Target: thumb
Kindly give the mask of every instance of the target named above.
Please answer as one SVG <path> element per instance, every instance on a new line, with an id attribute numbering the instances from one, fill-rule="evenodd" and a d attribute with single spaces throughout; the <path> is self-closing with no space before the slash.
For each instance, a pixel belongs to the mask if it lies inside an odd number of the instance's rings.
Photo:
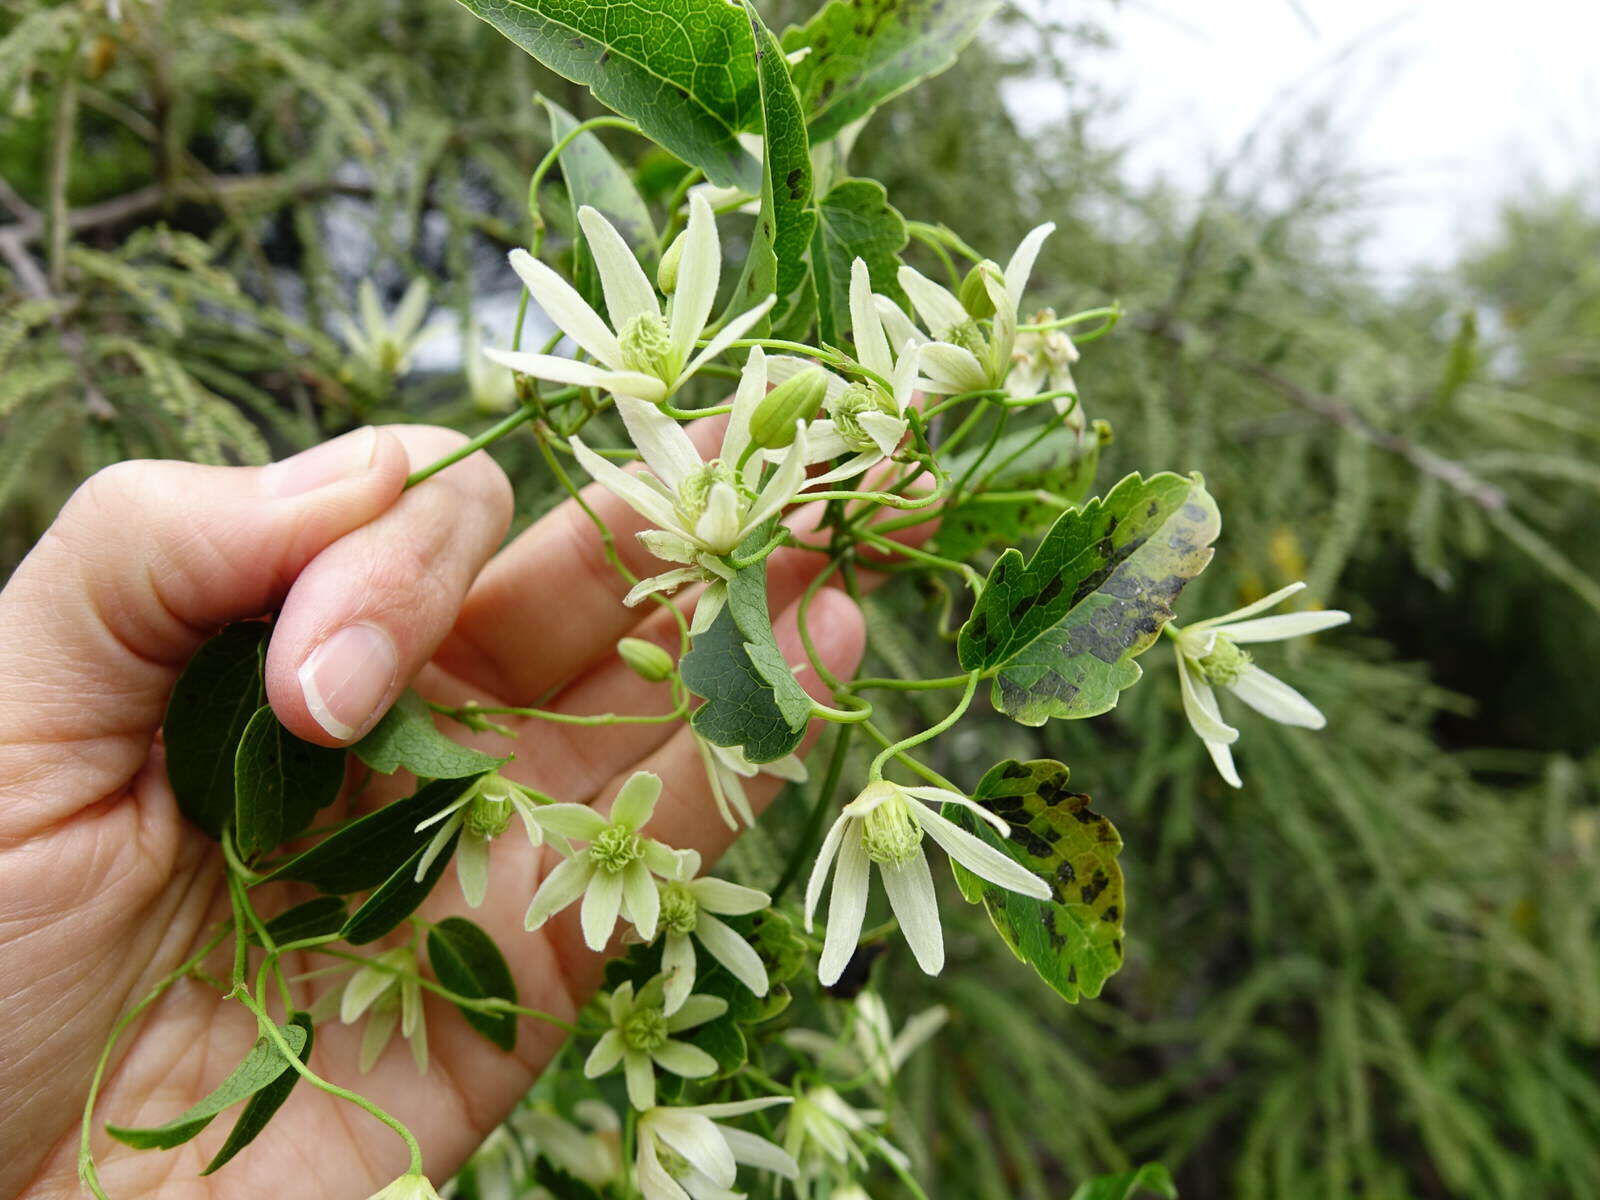
<path id="1" fill-rule="evenodd" d="M 408 468 L 407 453 L 394 436 L 369 426 L 262 469 L 213 467 L 166 461 L 129 461 L 104 469 L 82 485 L 0 594 L 0 787 L 26 782 L 34 806 L 53 793 L 69 805 L 122 788 L 145 760 L 177 674 L 203 640 L 228 621 L 264 615 L 278 604 L 302 568 L 325 547 L 378 516 L 400 496 Z"/>

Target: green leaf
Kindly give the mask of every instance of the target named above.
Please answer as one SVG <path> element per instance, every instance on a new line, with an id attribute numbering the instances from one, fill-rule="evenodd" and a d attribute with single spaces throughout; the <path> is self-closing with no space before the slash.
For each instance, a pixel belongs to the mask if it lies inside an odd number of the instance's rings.
<path id="1" fill-rule="evenodd" d="M 385 935 L 413 913 L 428 896 L 450 862 L 461 834 L 459 828 L 419 881 L 416 872 L 427 846 L 424 841 L 353 913 L 341 931 L 343 939 L 353 945 L 365 944 Z M 423 836 L 430 841 L 436 830 L 423 830 Z"/>
<path id="2" fill-rule="evenodd" d="M 134 1128 L 107 1125 L 107 1131 L 118 1140 L 137 1149 L 168 1149 L 188 1141 L 202 1131 L 218 1113 L 260 1091 L 290 1067 L 270 1038 L 262 1036 L 245 1058 L 215 1090 L 183 1114 L 158 1127 Z M 284 1039 L 298 1057 L 308 1038 L 307 1029 L 295 1022 L 279 1028 Z"/>
<path id="3" fill-rule="evenodd" d="M 588 204 L 607 218 L 644 263 L 654 259 L 657 249 L 657 233 L 649 209 L 626 171 L 594 132 L 584 132 L 572 140 L 559 154 L 559 163 L 573 211 L 575 228 L 577 208 Z M 603 304 L 603 297 L 592 255 L 581 236 L 575 243 L 575 283 L 581 293 L 594 304 Z M 579 122 L 549 98 L 539 97 L 549 116 L 553 144 L 571 132 Z"/>
<path id="4" fill-rule="evenodd" d="M 958 657 L 964 670 L 996 671 L 991 695 L 994 706 L 1022 724 L 1039 725 L 1050 717 L 1085 718 L 1114 708 L 1120 692 L 1142 676 L 1134 658 L 1151 646 L 1172 616 L 1172 604 L 1183 589 L 1210 561 L 1221 518 L 1200 477 L 1162 473 L 1145 480 L 1135 473 L 1126 477 L 1104 498 L 1062 514 L 1028 561 L 1015 548 L 1004 551 L 992 569 L 983 593 L 958 637 Z"/>
<path id="5" fill-rule="evenodd" d="M 253 1095 L 246 1104 L 224 1144 L 200 1174 L 209 1175 L 222 1167 L 260 1134 L 302 1078 L 298 1070 L 288 1069 Z M 310 1014 L 303 1012 L 293 1012 L 286 1028 L 295 1027 L 304 1031 L 304 1045 L 296 1053 L 296 1058 L 303 1063 L 308 1061 L 314 1042 L 314 1029 Z"/>
<path id="6" fill-rule="evenodd" d="M 234 815 L 234 770 L 236 751 L 248 723 L 265 701 L 261 664 L 271 629 L 265 622 L 248 622 L 227 627 L 200 647 L 175 684 L 163 725 L 168 777 L 182 812 L 214 838 L 220 838 L 223 827 Z"/>
<path id="7" fill-rule="evenodd" d="M 785 52 L 811 47 L 794 71 L 796 85 L 809 112 L 813 140 L 821 143 L 921 80 L 948 69 L 985 20 L 999 8 L 999 0 L 833 0 L 818 11 L 805 26 L 786 30 L 782 41 Z"/>
<path id="8" fill-rule="evenodd" d="M 411 796 L 396 801 L 349 824 L 271 872 L 267 880 L 294 880 L 315 886 L 320 892 L 343 895 L 379 887 L 404 863 L 420 853 L 436 831 L 432 827 L 417 832 L 416 826 L 454 801 L 478 782 L 476 777 L 433 781 Z"/>
<path id="9" fill-rule="evenodd" d="M 706 701 L 690 718 L 694 729 L 716 745 L 741 747 L 752 763 L 768 763 L 792 751 L 801 740 L 812 711 L 812 701 L 796 679 L 778 647 L 767 608 L 765 562 L 738 571 L 729 583 L 727 604 L 708 630 L 700 634 L 680 662 L 680 675 L 688 688 Z M 758 531 L 738 549 L 740 554 L 752 554 L 771 536 L 767 528 Z"/>
<path id="10" fill-rule="evenodd" d="M 995 927 L 1019 959 L 1030 964 L 1045 982 L 1070 1002 L 1098 995 L 1106 979 L 1120 968 L 1123 958 L 1124 883 L 1117 857 L 1123 842 L 1109 820 L 1088 808 L 1089 796 L 1068 790 L 1069 769 L 1055 760 L 1005 761 L 987 771 L 972 800 L 1008 823 L 1011 835 L 1006 838 L 962 806 L 944 804 L 943 815 L 994 846 L 1049 883 L 1055 899 L 1044 902 L 989 884 L 952 860 L 953 871 L 964 896 L 971 902 L 982 901 Z"/>
<path id="11" fill-rule="evenodd" d="M 346 917 L 345 902 L 340 896 L 319 896 L 290 908 L 266 922 L 266 930 L 275 945 L 280 946 L 307 938 L 320 937 L 337 933 L 342 927 Z M 252 930 L 249 936 L 252 944 L 262 945 L 259 935 Z"/>
<path id="12" fill-rule="evenodd" d="M 738 132 L 758 127 L 759 99 L 754 67 L 747 53 L 748 35 L 744 11 L 724 0 L 631 0 L 627 3 L 597 3 L 592 0 L 461 0 L 463 5 L 556 73 L 588 87 L 601 103 L 636 122 L 645 134 L 685 161 L 702 169 L 713 183 L 756 191 L 760 169 L 735 139 Z"/>
<path id="13" fill-rule="evenodd" d="M 437 728 L 432 712 L 422 698 L 413 691 L 407 690 L 371 731 L 351 748 L 363 762 L 374 770 L 387 775 L 404 769 L 422 779 L 448 779 L 480 774 L 498 768 L 510 759 L 492 756 L 456 743 Z"/>
<path id="14" fill-rule="evenodd" d="M 324 748 L 301 740 L 283 727 L 270 706 L 262 706 L 253 716 L 243 732 L 235 757 L 235 839 L 240 852 L 248 857 L 267 850 L 305 831 L 318 811 L 337 799 L 345 778 L 345 751 L 341 748 Z"/>
<path id="15" fill-rule="evenodd" d="M 889 203 L 884 187 L 875 180 L 854 179 L 837 184 L 819 200 L 816 227 L 812 238 L 811 258 L 816 284 L 820 340 L 831 345 L 841 344 L 843 332 L 850 327 L 849 288 L 852 262 L 859 256 L 866 262 L 874 291 L 904 306 L 907 301 L 896 277 L 900 253 L 909 239 L 904 217 Z"/>
<path id="16" fill-rule="evenodd" d="M 440 984 L 459 995 L 475 999 L 494 997 L 517 1003 L 517 992 L 509 967 L 493 939 L 476 924 L 462 917 L 449 917 L 430 929 L 427 941 L 428 960 Z M 468 1023 L 500 1048 L 508 1052 L 514 1049 L 517 1033 L 517 1017 L 511 1013 L 489 1013 L 458 1006 Z"/>
<path id="17" fill-rule="evenodd" d="M 1102 1175 L 1085 1181 L 1073 1193 L 1072 1200 L 1128 1200 L 1141 1191 L 1147 1191 L 1165 1200 L 1177 1200 L 1178 1190 L 1167 1169 L 1160 1163 L 1148 1163 L 1132 1171 Z"/>
<path id="18" fill-rule="evenodd" d="M 752 35 L 764 131 L 764 148 L 760 194 L 761 206 L 744 270 L 729 302 L 729 314 L 743 312 L 771 294 L 778 298 L 767 324 L 790 324 L 794 307 L 789 298 L 802 299 L 806 268 L 805 256 L 816 218 L 812 206 L 812 171 L 805 122 L 782 51 L 749 0 L 744 0 Z"/>

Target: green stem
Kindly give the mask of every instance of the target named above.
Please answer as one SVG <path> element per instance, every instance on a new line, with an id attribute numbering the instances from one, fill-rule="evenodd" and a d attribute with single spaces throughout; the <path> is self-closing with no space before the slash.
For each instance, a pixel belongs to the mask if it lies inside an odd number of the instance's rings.
<path id="1" fill-rule="evenodd" d="M 983 676 L 982 670 L 975 670 L 968 675 L 965 689 L 958 703 L 946 717 L 931 727 L 900 741 L 886 746 L 869 766 L 868 776 L 869 782 L 881 779 L 884 765 L 892 758 L 903 757 L 907 750 L 931 740 L 955 724 L 967 710 L 973 700 L 978 682 Z"/>
<path id="2" fill-rule="evenodd" d="M 927 679 L 875 678 L 858 678 L 848 685 L 849 691 L 861 691 L 869 688 L 902 691 L 940 690 L 966 686 L 970 675 L 964 674 Z"/>
<path id="3" fill-rule="evenodd" d="M 524 424 L 540 415 L 538 406 L 527 404 L 505 417 L 490 428 L 432 463 L 412 473 L 405 482 L 405 488 L 411 488 L 478 451 L 503 438 Z M 578 388 L 568 388 L 552 394 L 546 402 L 576 396 Z"/>
<path id="4" fill-rule="evenodd" d="M 545 175 L 552 169 L 563 150 L 582 134 L 598 128 L 613 127 L 638 132 L 638 126 L 629 119 L 616 116 L 602 116 L 589 119 L 579 123 L 552 144 L 530 177 L 528 199 L 530 217 L 534 225 L 534 237 L 529 251 L 537 257 L 544 238 L 545 225 L 538 197 Z"/>

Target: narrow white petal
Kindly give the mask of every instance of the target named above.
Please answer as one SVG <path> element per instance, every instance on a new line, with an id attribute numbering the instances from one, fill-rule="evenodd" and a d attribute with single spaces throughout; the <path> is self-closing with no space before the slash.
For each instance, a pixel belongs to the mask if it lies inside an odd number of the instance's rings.
<path id="1" fill-rule="evenodd" d="M 702 350 L 691 359 L 680 374 L 678 383 L 691 376 L 704 364 L 710 361 L 725 351 L 731 343 L 741 337 L 772 308 L 776 298 L 769 295 L 753 307 L 728 320 L 716 333 Z"/>
<path id="2" fill-rule="evenodd" d="M 1303 582 L 1296 582 L 1279 589 L 1257 601 L 1227 613 L 1195 623 L 1185 628 L 1193 630 L 1207 629 L 1219 625 L 1243 619 L 1272 608 L 1290 596 L 1302 591 L 1307 585 Z"/>
<path id="3" fill-rule="evenodd" d="M 352 976 L 342 991 L 339 1012 L 341 1023 L 353 1024 L 382 995 L 394 985 L 400 977 L 375 967 L 363 967 Z"/>
<path id="4" fill-rule="evenodd" d="M 1235 767 L 1230 745 L 1207 740 L 1204 744 L 1217 769 L 1226 782 L 1236 788 L 1242 787 L 1242 782 Z"/>
<path id="5" fill-rule="evenodd" d="M 801 495 L 828 484 L 855 477 L 882 460 L 884 456 L 880 451 L 874 449 L 856 454 L 837 466 L 820 475 L 807 477 L 803 485 Z M 810 454 L 814 461 L 835 456 L 831 455 L 818 455 L 814 448 Z M 841 440 L 839 453 L 846 449 Z M 808 437 L 808 446 L 815 446 L 814 442 Z M 815 433 L 815 423 L 807 433 Z"/>
<path id="6" fill-rule="evenodd" d="M 851 818 L 841 814 L 830 827 L 819 850 L 808 880 L 804 903 L 805 928 L 809 931 L 813 928 L 815 912 L 829 871 L 838 852 Z"/>
<path id="7" fill-rule="evenodd" d="M 892 397 L 897 413 L 903 414 L 909 406 L 915 390 L 919 360 L 915 344 L 908 340 L 903 346 L 900 358 L 897 361 L 891 380 L 893 391 Z"/>
<path id="8" fill-rule="evenodd" d="M 874 411 L 863 411 L 858 418 L 862 428 L 885 457 L 892 455 L 905 435 L 909 423 L 904 418 Z"/>
<path id="9" fill-rule="evenodd" d="M 594 480 L 616 495 L 652 524 L 662 527 L 672 527 L 678 518 L 670 502 L 638 477 L 622 469 L 593 451 L 574 435 L 568 441 L 578 461 Z"/>
<path id="10" fill-rule="evenodd" d="M 677 1012 L 692 992 L 696 976 L 696 956 L 688 935 L 680 933 L 668 933 L 664 939 L 661 967 L 665 979 L 663 1011 L 669 1016 Z"/>
<path id="11" fill-rule="evenodd" d="M 799 428 L 783 459 L 755 500 L 745 521 L 747 527 L 759 526 L 794 500 L 804 483 L 809 441 L 805 428 Z"/>
<path id="12" fill-rule="evenodd" d="M 937 901 L 926 856 L 920 851 L 899 866 L 880 865 L 880 873 L 892 908 L 919 967 L 927 974 L 936 976 L 943 968 L 945 955 Z"/>
<path id="13" fill-rule="evenodd" d="M 391 1039 L 400 1017 L 399 1008 L 391 1005 L 374 1011 L 368 1019 L 361 1041 L 358 1064 L 359 1073 L 366 1074 L 376 1063 Z"/>
<path id="14" fill-rule="evenodd" d="M 593 874 L 585 891 L 581 909 L 581 923 L 586 945 L 594 951 L 602 951 L 612 936 L 620 911 L 623 895 L 623 879 L 621 875 L 597 869 Z"/>
<path id="15" fill-rule="evenodd" d="M 1027 234 L 1019 245 L 1005 268 L 1004 277 L 1013 312 L 1019 305 L 1043 241 L 1056 229 L 1054 223 L 1046 223 L 1036 227 Z"/>
<path id="16" fill-rule="evenodd" d="M 715 1073 L 717 1068 L 716 1060 L 707 1052 L 686 1042 L 670 1039 L 650 1055 L 656 1064 L 666 1071 L 684 1078 L 703 1078 Z"/>
<path id="17" fill-rule="evenodd" d="M 693 1111 L 716 1120 L 746 1115 L 793 1102 L 793 1096 L 768 1096 L 739 1101 L 695 1105 Z"/>
<path id="18" fill-rule="evenodd" d="M 693 880 L 688 886 L 698 905 L 706 911 L 722 915 L 744 915 L 760 911 L 772 903 L 770 898 L 765 892 L 710 876 Z"/>
<path id="19" fill-rule="evenodd" d="M 713 916 L 703 913 L 697 919 L 696 935 L 709 953 L 755 995 L 765 996 L 769 987 L 768 975 L 759 955 L 752 946 L 731 928 Z"/>
<path id="20" fill-rule="evenodd" d="M 684 359 L 703 330 L 715 300 L 721 264 L 719 239 L 711 207 L 702 196 L 690 196 L 690 211 L 683 246 L 677 283 L 671 306 L 671 340 Z"/>
<path id="21" fill-rule="evenodd" d="M 656 1136 L 692 1166 L 722 1188 L 730 1188 L 735 1181 L 737 1169 L 733 1154 L 714 1123 L 707 1117 L 690 1111 L 669 1109 L 662 1112 L 652 1126 Z"/>
<path id="22" fill-rule="evenodd" d="M 733 551 L 743 539 L 746 523 L 741 520 L 742 501 L 737 491 L 731 484 L 719 481 L 712 485 L 707 497 L 706 508 L 696 523 L 694 532 L 696 539 L 713 555 L 724 555 Z"/>
<path id="23" fill-rule="evenodd" d="M 1346 624 L 1351 620 L 1349 613 L 1337 610 L 1301 612 L 1258 618 L 1218 627 L 1235 643 L 1255 643 L 1273 641 L 1320 632 Z"/>
<path id="24" fill-rule="evenodd" d="M 636 1051 L 626 1051 L 623 1058 L 627 1094 L 631 1105 L 637 1110 L 647 1111 L 655 1106 L 656 1093 L 654 1069 L 650 1056 Z"/>
<path id="25" fill-rule="evenodd" d="M 541 825 L 564 836 L 585 841 L 592 841 L 607 825 L 606 819 L 587 805 L 572 803 L 547 804 L 536 811 Z"/>
<path id="26" fill-rule="evenodd" d="M 659 1161 L 652 1138 L 641 1135 L 635 1167 L 636 1181 L 644 1200 L 695 1200 L 671 1176 Z"/>
<path id="27" fill-rule="evenodd" d="M 903 346 L 907 344 L 920 345 L 929 340 L 912 322 L 902 309 L 890 298 L 875 294 L 874 302 L 886 334 L 892 345 Z"/>
<path id="28" fill-rule="evenodd" d="M 445 819 L 465 806 L 475 798 L 474 791 L 469 789 L 462 796 L 433 815 L 418 823 L 414 828 L 414 832 L 419 832 Z"/>
<path id="29" fill-rule="evenodd" d="M 610 820 L 624 825 L 636 831 L 649 821 L 663 788 L 661 778 L 650 771 L 637 771 L 620 787 L 610 812 Z"/>
<path id="30" fill-rule="evenodd" d="M 725 606 L 727 598 L 727 589 L 724 583 L 719 580 L 711 583 L 697 601 L 690 629 L 691 638 L 699 636 L 713 624 Z"/>
<path id="31" fill-rule="evenodd" d="M 659 593 L 671 593 L 683 585 L 702 579 L 703 573 L 697 568 L 683 568 L 670 571 L 642 580 L 628 591 L 623 600 L 624 607 L 634 607 L 650 596 Z"/>
<path id="32" fill-rule="evenodd" d="M 809 779 L 809 771 L 797 754 L 790 754 L 759 766 L 759 772 L 791 782 L 803 783 Z"/>
<path id="33" fill-rule="evenodd" d="M 819 980 L 825 987 L 835 983 L 856 951 L 865 914 L 869 887 L 869 860 L 857 828 L 852 823 L 851 836 L 845 837 L 839 849 L 838 863 L 830 899 L 827 928 L 818 969 Z"/>
<path id="34" fill-rule="evenodd" d="M 914 804 L 910 810 L 912 817 L 946 853 L 973 873 L 999 886 L 1039 900 L 1049 900 L 1052 894 L 1047 883 L 1004 853 L 956 825 L 926 805 Z"/>
<path id="35" fill-rule="evenodd" d="M 735 1127 L 719 1126 L 729 1148 L 737 1161 L 760 1170 L 769 1171 L 791 1180 L 798 1178 L 799 1168 L 794 1159 L 775 1144 L 755 1134 Z"/>
<path id="36" fill-rule="evenodd" d="M 941 338 L 951 330 L 966 323 L 970 318 L 956 297 L 943 287 L 928 279 L 912 267 L 902 265 L 896 277 L 934 338 Z"/>
<path id="37" fill-rule="evenodd" d="M 1195 676 L 1186 656 L 1180 647 L 1174 650 L 1177 659 L 1181 698 L 1185 714 L 1196 734 L 1209 743 L 1228 745 L 1237 740 L 1238 731 L 1222 721 L 1211 687 Z"/>
<path id="38" fill-rule="evenodd" d="M 489 842 L 484 838 L 468 832 L 463 837 L 458 847 L 455 862 L 459 886 L 469 907 L 476 908 L 481 906 L 486 896 L 489 868 Z"/>
<path id="39" fill-rule="evenodd" d="M 617 408 L 631 440 L 640 452 L 650 470 L 675 493 L 679 491 L 685 479 L 703 467 L 703 460 L 683 427 L 656 405 L 628 396 L 617 396 Z"/>
<path id="40" fill-rule="evenodd" d="M 847 389 L 848 383 L 843 378 L 812 360 L 782 354 L 767 356 L 766 361 L 768 383 L 775 386 L 811 369 L 821 369 L 826 377 L 825 398 L 833 401 Z"/>
<path id="41" fill-rule="evenodd" d="M 1320 711 L 1295 689 L 1255 665 L 1251 664 L 1244 667 L 1229 689 L 1240 699 L 1261 714 L 1280 723 L 1314 729 L 1322 729 L 1326 724 L 1326 719 Z"/>
<path id="42" fill-rule="evenodd" d="M 932 390 L 954 393 L 986 390 L 989 386 L 988 375 L 976 357 L 968 349 L 943 342 L 928 342 L 919 348 L 921 369 L 928 375 Z"/>
<path id="43" fill-rule="evenodd" d="M 578 216 L 599 273 L 609 315 L 615 329 L 621 330 L 636 316 L 661 316 L 655 292 L 632 250 L 611 223 L 596 209 L 586 205 L 580 208 Z"/>
<path id="44" fill-rule="evenodd" d="M 556 866 L 543 881 L 533 897 L 525 917 L 525 928 L 530 931 L 540 927 L 554 914 L 566 908 L 583 894 L 593 873 L 593 868 L 586 857 L 580 856 L 565 861 Z"/>
<path id="45" fill-rule="evenodd" d="M 890 1045 L 890 1066 L 897 1071 L 913 1052 L 933 1037 L 948 1021 L 950 1013 L 944 1006 L 934 1006 L 915 1015 L 908 1020 Z"/>
<path id="46" fill-rule="evenodd" d="M 615 1029 L 608 1029 L 599 1038 L 584 1063 L 584 1073 L 587 1078 L 593 1079 L 602 1076 L 615 1068 L 622 1058 L 624 1047 L 620 1032 Z"/>
<path id="47" fill-rule="evenodd" d="M 966 808 L 976 816 L 990 825 L 1003 837 L 1008 837 L 1010 832 L 1009 825 L 1001 818 L 980 804 L 961 794 L 941 788 L 931 787 L 908 787 L 904 789 L 907 795 L 931 805 L 950 803 Z"/>
<path id="48" fill-rule="evenodd" d="M 718 1018 L 726 1012 L 728 1007 L 726 1000 L 709 994 L 696 994 L 690 996 L 669 1019 L 667 1024 L 669 1032 L 675 1033 L 692 1028 Z"/>
<path id="49" fill-rule="evenodd" d="M 763 348 L 752 347 L 738 383 L 722 445 L 721 458 L 730 465 L 737 465 L 741 460 L 745 449 L 749 442 L 749 429 L 751 417 L 767 392 L 766 358 Z"/>
<path id="50" fill-rule="evenodd" d="M 573 287 L 554 270 L 520 248 L 509 253 L 510 264 L 548 317 L 577 344 L 598 360 L 615 369 L 622 369 L 620 348 L 613 332 Z"/>
<path id="51" fill-rule="evenodd" d="M 452 818 L 434 834 L 418 864 L 414 877 L 415 881 L 421 882 L 430 868 L 449 843 L 452 836 L 461 825 L 464 819 L 458 814 Z"/>
<path id="52" fill-rule="evenodd" d="M 820 418 L 807 424 L 807 449 L 808 465 L 829 460 L 853 449 L 838 432 L 835 422 L 830 418 Z M 781 461 L 787 451 L 767 451 L 767 458 L 771 461 Z"/>
<path id="53" fill-rule="evenodd" d="M 888 343 L 874 302 L 869 272 L 865 261 L 858 257 L 852 264 L 849 297 L 849 306 L 852 322 L 852 334 L 859 362 L 870 370 L 886 377 L 892 373 L 893 365 Z"/>
<path id="54" fill-rule="evenodd" d="M 606 390 L 634 395 L 646 395 L 653 391 L 659 393 L 664 389 L 660 381 L 636 372 L 611 369 L 565 357 L 544 354 L 486 349 L 484 354 L 489 360 L 523 374 L 550 381 Z"/>
<path id="55" fill-rule="evenodd" d="M 658 926 L 660 909 L 659 892 L 650 872 L 643 862 L 633 862 L 621 873 L 624 903 L 629 919 L 641 937 L 647 942 L 655 938 Z"/>

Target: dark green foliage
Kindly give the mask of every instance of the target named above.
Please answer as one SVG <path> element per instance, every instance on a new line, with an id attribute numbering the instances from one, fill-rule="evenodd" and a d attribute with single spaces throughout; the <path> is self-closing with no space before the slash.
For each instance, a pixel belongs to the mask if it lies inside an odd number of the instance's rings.
<path id="1" fill-rule="evenodd" d="M 403 769 L 421 779 L 454 779 L 481 774 L 504 764 L 508 759 L 491 756 L 464 746 L 439 731 L 431 711 L 420 696 L 408 688 L 373 729 L 350 749 L 368 766 L 387 775 Z"/>
<path id="2" fill-rule="evenodd" d="M 353 945 L 361 945 L 375 940 L 390 932 L 414 912 L 427 897 L 449 864 L 461 834 L 456 831 L 419 880 L 417 872 L 426 849 L 426 842 L 401 863 L 351 915 L 340 932 L 343 939 Z"/>
<path id="3" fill-rule="evenodd" d="M 280 946 L 298 940 L 335 934 L 343 927 L 346 917 L 345 900 L 340 896 L 326 895 L 317 897 L 287 909 L 265 923 L 266 929 L 274 944 Z M 252 944 L 262 944 L 259 934 L 251 933 Z"/>
<path id="4" fill-rule="evenodd" d="M 838 345 L 849 326 L 849 283 L 852 263 L 858 256 L 866 262 L 875 292 L 904 300 L 903 293 L 895 277 L 901 251 L 909 240 L 904 219 L 889 201 L 883 186 L 875 180 L 858 179 L 837 184 L 818 200 L 816 229 L 812 239 L 811 256 L 817 292 L 819 338 L 825 343 Z"/>
<path id="5" fill-rule="evenodd" d="M 301 1078 L 300 1071 L 291 1068 L 283 1071 L 278 1077 L 254 1093 L 246 1103 L 228 1137 L 201 1174 L 208 1175 L 222 1167 L 255 1139 L 285 1102 Z M 303 1032 L 304 1042 L 296 1051 L 296 1057 L 303 1063 L 309 1059 L 315 1040 L 314 1026 L 308 1013 L 296 1012 L 291 1014 L 287 1027 L 297 1028 Z"/>
<path id="6" fill-rule="evenodd" d="M 310 826 L 317 812 L 336 799 L 344 781 L 345 751 L 341 748 L 324 748 L 300 740 L 282 726 L 269 706 L 262 706 L 249 721 L 239 741 L 235 759 L 234 780 L 235 799 L 234 838 L 241 853 L 248 856 L 263 852 L 299 835 Z"/>
<path id="7" fill-rule="evenodd" d="M 517 1003 L 517 992 L 509 967 L 492 938 L 473 922 L 461 917 L 449 917 L 429 929 L 427 941 L 428 961 L 440 983 L 453 992 L 472 999 L 497 998 Z M 517 1033 L 517 1016 L 513 1013 L 489 1013 L 458 1005 L 459 1010 L 470 1025 L 503 1050 L 514 1050 Z"/>
<path id="8" fill-rule="evenodd" d="M 163 726 L 169 779 L 182 812 L 214 838 L 220 838 L 223 825 L 235 816 L 235 757 L 244 732 L 263 702 L 262 663 L 271 627 L 264 623 L 245 623 L 229 627 L 202 645 L 188 664 L 174 688 Z"/>

